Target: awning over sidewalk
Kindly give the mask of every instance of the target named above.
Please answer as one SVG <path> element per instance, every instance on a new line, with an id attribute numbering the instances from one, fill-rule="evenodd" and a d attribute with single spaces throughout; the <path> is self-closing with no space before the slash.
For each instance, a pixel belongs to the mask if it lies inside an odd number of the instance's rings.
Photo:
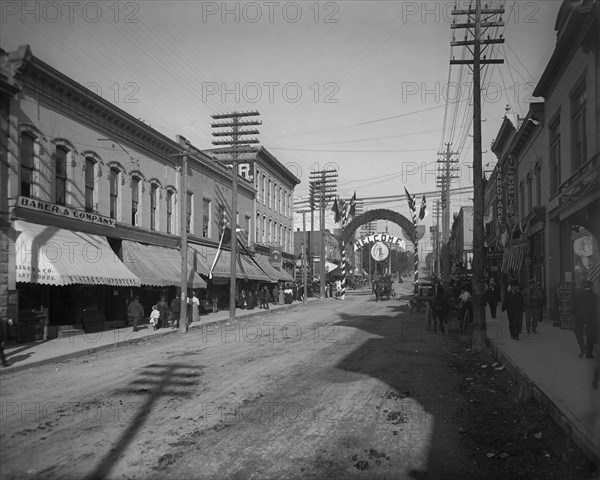
<path id="1" fill-rule="evenodd" d="M 136 242 L 127 240 L 123 240 L 122 244 L 123 256 L 123 262 L 141 281 L 141 285 L 160 286 L 181 286 L 181 256 L 178 250 L 154 245 L 146 245 Z M 207 284 L 194 270 L 192 262 L 188 262 L 189 266 L 188 273 L 188 288 L 206 288 Z"/>
<path id="2" fill-rule="evenodd" d="M 509 273 L 511 269 L 516 273 L 520 270 L 523 260 L 528 251 L 528 247 L 526 243 L 521 243 L 509 247 L 504 250 L 503 257 L 502 267 L 501 269 L 503 273 Z"/>
<path id="3" fill-rule="evenodd" d="M 236 264 L 236 278 L 269 282 L 275 281 L 271 277 L 254 265 L 251 259 L 238 253 Z M 206 270 L 206 276 L 210 271 L 218 251 L 217 248 L 199 245 L 190 245 L 194 256 L 193 264 L 196 271 Z M 219 278 L 229 279 L 231 268 L 231 255 L 229 251 L 222 250 L 219 255 L 212 272 L 212 277 Z"/>
<path id="4" fill-rule="evenodd" d="M 271 265 L 269 257 L 261 254 L 256 254 L 254 258 L 258 264 L 262 267 L 265 272 L 269 274 L 273 279 L 281 281 L 289 282 L 294 281 L 293 277 L 284 270 Z"/>
<path id="5" fill-rule="evenodd" d="M 77 284 L 123 286 L 140 286 L 140 279 L 123 264 L 112 250 L 106 238 L 101 236 L 16 220 L 12 225 L 18 234 L 15 242 L 16 278 L 17 282 L 62 286 Z"/>

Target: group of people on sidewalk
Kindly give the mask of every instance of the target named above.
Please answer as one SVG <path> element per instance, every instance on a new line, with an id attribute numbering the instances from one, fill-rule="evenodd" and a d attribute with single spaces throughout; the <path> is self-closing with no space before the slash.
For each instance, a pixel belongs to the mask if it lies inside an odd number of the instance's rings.
<path id="1" fill-rule="evenodd" d="M 529 286 L 522 293 L 518 281 L 512 281 L 509 285 L 506 293 L 502 301 L 502 310 L 507 312 L 509 327 L 509 331 L 512 339 L 518 341 L 519 336 L 522 332 L 522 322 L 523 313 L 526 312 L 526 326 L 527 334 L 536 334 L 538 326 L 542 321 L 544 302 L 544 295 L 540 286 L 533 279 L 529 281 Z"/>
<path id="2" fill-rule="evenodd" d="M 171 300 L 170 304 L 167 302 L 166 295 L 161 295 L 160 299 L 156 304 L 152 306 L 152 311 L 149 318 L 149 322 L 154 331 L 160 328 L 179 328 L 179 324 L 181 308 L 181 300 L 178 294 Z M 129 322 L 135 332 L 139 331 L 138 325 L 144 322 L 145 312 L 144 307 L 140 302 L 139 296 L 135 296 L 127 307 L 127 314 Z M 187 300 L 188 307 L 187 320 L 188 324 L 199 320 L 200 316 L 200 302 L 195 291 L 191 293 Z"/>

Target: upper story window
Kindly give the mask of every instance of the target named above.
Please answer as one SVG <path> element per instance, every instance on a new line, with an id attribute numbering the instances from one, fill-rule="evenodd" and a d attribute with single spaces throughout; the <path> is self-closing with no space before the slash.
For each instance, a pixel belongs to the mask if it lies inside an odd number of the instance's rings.
<path id="1" fill-rule="evenodd" d="M 530 172 L 527 176 L 527 213 L 531 212 L 533 207 L 533 179 L 531 174 Z"/>
<path id="2" fill-rule="evenodd" d="M 96 162 L 93 157 L 85 157 L 85 212 L 93 212 L 97 209 L 95 207 L 96 203 L 95 194 L 95 184 Z"/>
<path id="3" fill-rule="evenodd" d="M 266 177 L 263 173 L 262 177 L 261 188 L 261 192 L 260 199 L 261 197 L 261 202 L 266 205 L 266 191 L 265 193 L 266 185 Z"/>
<path id="4" fill-rule="evenodd" d="M 549 150 L 550 158 L 550 190 L 552 194 L 556 193 L 561 183 L 561 143 L 560 120 L 560 116 L 549 126 L 549 132 L 550 146 Z"/>
<path id="5" fill-rule="evenodd" d="M 35 144 L 35 137 L 28 133 L 21 133 L 20 154 L 20 182 L 21 186 L 20 193 L 22 196 L 29 197 L 33 196 L 33 178 L 34 166 Z"/>
<path id="6" fill-rule="evenodd" d="M 272 202 L 272 183 L 271 179 L 268 180 L 268 184 L 267 197 L 268 195 L 267 201 L 268 207 L 271 208 L 273 207 Z"/>
<path id="7" fill-rule="evenodd" d="M 66 205 L 67 174 L 67 159 L 70 151 L 64 146 L 56 146 L 55 163 L 55 203 L 59 205 Z"/>
<path id="8" fill-rule="evenodd" d="M 205 198 L 203 201 L 203 223 L 202 236 L 205 238 L 209 238 L 211 233 L 210 229 L 211 215 L 211 201 Z"/>
<path id="9" fill-rule="evenodd" d="M 536 182 L 535 189 L 536 187 L 535 201 L 535 205 L 538 207 L 542 206 L 542 185 L 541 170 L 541 166 L 539 162 L 535 167 L 535 176 Z"/>
<path id="10" fill-rule="evenodd" d="M 131 225 L 138 225 L 138 218 L 139 201 L 140 179 L 137 177 L 132 177 L 131 184 Z"/>
<path id="11" fill-rule="evenodd" d="M 172 234 L 174 230 L 173 225 L 173 215 L 174 193 L 172 190 L 167 190 L 166 197 L 166 202 L 167 224 L 166 226 L 168 234 Z"/>
<path id="12" fill-rule="evenodd" d="M 187 233 L 193 233 L 193 192 L 187 192 L 186 209 L 186 227 Z"/>
<path id="13" fill-rule="evenodd" d="M 119 178 L 120 172 L 118 168 L 112 167 L 109 173 L 109 183 L 110 207 L 110 218 L 117 219 L 118 211 L 119 182 Z"/>
<path id="14" fill-rule="evenodd" d="M 157 184 L 152 183 L 150 186 L 150 230 L 157 230 L 157 206 L 158 188 L 159 188 Z"/>
<path id="15" fill-rule="evenodd" d="M 578 90 L 571 100 L 572 108 L 572 137 L 573 149 L 571 167 L 571 173 L 578 169 L 581 165 L 585 163 L 587 159 L 587 144 L 586 121 L 586 108 L 587 98 L 585 85 Z"/>

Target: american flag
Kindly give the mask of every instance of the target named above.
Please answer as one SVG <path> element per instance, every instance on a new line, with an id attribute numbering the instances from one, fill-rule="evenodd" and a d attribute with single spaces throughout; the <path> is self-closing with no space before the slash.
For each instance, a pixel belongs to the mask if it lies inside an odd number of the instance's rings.
<path id="1" fill-rule="evenodd" d="M 520 245 L 516 245 L 506 249 L 505 250 L 503 255 L 502 272 L 507 273 L 511 270 L 517 272 L 520 270 L 522 263 L 527 251 L 527 244 L 522 244 Z"/>
<path id="2" fill-rule="evenodd" d="M 587 280 L 594 282 L 600 275 L 600 261 L 596 261 L 590 268 L 587 273 Z"/>

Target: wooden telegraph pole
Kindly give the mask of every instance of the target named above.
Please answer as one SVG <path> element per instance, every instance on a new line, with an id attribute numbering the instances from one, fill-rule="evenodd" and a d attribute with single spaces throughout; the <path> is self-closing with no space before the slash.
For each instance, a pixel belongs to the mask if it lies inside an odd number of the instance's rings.
<path id="1" fill-rule="evenodd" d="M 239 118 L 253 116 L 258 116 L 260 112 L 254 111 L 252 112 L 236 112 L 224 114 L 216 114 L 211 116 L 214 120 L 229 119 L 229 122 L 215 123 L 210 124 L 212 128 L 231 128 L 231 131 L 221 131 L 213 132 L 212 135 L 216 137 L 231 137 L 231 140 L 218 140 L 212 141 L 213 145 L 226 145 L 230 147 L 219 151 L 218 154 L 230 154 L 231 157 L 223 161 L 232 165 L 232 200 L 230 220 L 231 232 L 231 248 L 230 297 L 229 319 L 231 323 L 235 321 L 236 298 L 237 222 L 237 204 L 238 158 L 241 153 L 254 153 L 259 149 L 247 145 L 259 143 L 257 139 L 240 139 L 243 135 L 258 134 L 258 130 L 254 129 L 250 130 L 240 130 L 240 127 L 259 125 L 263 123 L 257 120 L 243 121 Z"/>
<path id="2" fill-rule="evenodd" d="M 473 171 L 474 198 L 473 223 L 473 263 L 472 267 L 473 307 L 473 352 L 482 351 L 485 346 L 486 338 L 484 289 L 484 224 L 483 220 L 484 206 L 484 190 L 482 170 L 481 123 L 481 93 L 480 76 L 482 65 L 503 63 L 503 59 L 493 59 L 481 58 L 482 51 L 489 45 L 504 43 L 504 38 L 494 39 L 488 38 L 482 41 L 482 33 L 491 28 L 504 26 L 503 21 L 490 21 L 493 16 L 504 13 L 504 7 L 482 9 L 480 0 L 476 0 L 475 9 L 471 8 L 465 10 L 453 9 L 453 15 L 467 15 L 468 23 L 455 23 L 451 24 L 451 29 L 466 28 L 473 36 L 473 40 L 452 41 L 450 46 L 466 46 L 473 54 L 473 60 L 451 60 L 450 64 L 463 64 L 472 65 L 473 77 Z M 484 14 L 486 19 L 481 21 Z"/>
<path id="3" fill-rule="evenodd" d="M 337 184 L 337 170 L 333 169 L 326 169 L 328 170 L 311 171 L 309 177 L 311 197 L 318 202 L 320 211 L 320 227 L 321 231 L 320 260 L 320 291 L 321 299 L 325 298 L 325 278 L 326 274 L 325 267 L 325 210 L 330 200 L 335 196 Z"/>

